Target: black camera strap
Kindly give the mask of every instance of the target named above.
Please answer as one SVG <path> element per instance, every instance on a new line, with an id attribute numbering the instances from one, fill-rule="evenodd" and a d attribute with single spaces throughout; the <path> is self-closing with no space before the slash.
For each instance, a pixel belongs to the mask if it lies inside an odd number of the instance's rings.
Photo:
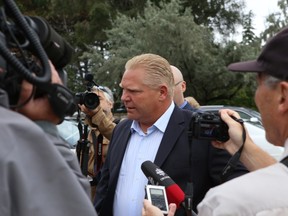
<path id="1" fill-rule="evenodd" d="M 95 177 L 101 168 L 102 164 L 103 146 L 103 135 L 101 134 L 100 133 L 97 137 L 95 129 L 92 129 L 91 132 L 92 139 L 94 150 L 94 169 Z"/>
<path id="2" fill-rule="evenodd" d="M 224 182 L 231 172 L 236 168 L 237 164 L 239 161 L 242 151 L 244 147 L 244 144 L 246 140 L 246 133 L 244 125 L 244 123 L 243 119 L 238 119 L 232 116 L 231 116 L 234 120 L 241 124 L 242 128 L 242 140 L 243 142 L 241 146 L 237 152 L 230 158 L 228 162 L 224 168 L 222 172 L 221 177 L 222 182 Z"/>
<path id="3" fill-rule="evenodd" d="M 288 156 L 287 156 L 280 161 L 280 162 L 287 166 L 288 168 Z"/>
<path id="4" fill-rule="evenodd" d="M 88 125 L 84 124 L 83 126 L 81 119 L 80 112 L 78 109 L 78 114 L 77 118 L 78 122 L 79 138 L 78 143 L 77 141 L 76 151 L 77 157 L 80 164 L 80 167 L 83 175 L 86 176 L 88 175 L 88 169 L 89 153 L 90 143 L 88 140 Z"/>

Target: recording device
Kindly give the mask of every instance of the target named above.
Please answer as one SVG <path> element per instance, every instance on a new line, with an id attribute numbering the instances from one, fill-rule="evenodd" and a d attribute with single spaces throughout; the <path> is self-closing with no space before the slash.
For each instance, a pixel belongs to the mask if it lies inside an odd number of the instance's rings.
<path id="1" fill-rule="evenodd" d="M 146 187 L 146 192 L 147 198 L 152 204 L 153 205 L 157 207 L 161 210 L 163 214 L 168 214 L 169 209 L 168 204 L 165 187 L 164 186 L 148 185 Z"/>
<path id="2" fill-rule="evenodd" d="M 75 103 L 78 104 L 84 104 L 87 108 L 92 110 L 98 107 L 100 103 L 98 95 L 93 92 L 91 92 L 91 90 L 94 85 L 97 86 L 97 85 L 93 80 L 93 75 L 89 73 L 85 75 L 86 91 L 84 92 L 80 92 L 75 94 Z"/>
<path id="3" fill-rule="evenodd" d="M 2 71 L 0 75 L 0 87 L 6 91 L 9 97 L 10 106 L 15 108 L 19 99 L 21 88 L 21 82 L 25 79 L 36 87 L 36 92 L 39 91 L 43 94 L 48 95 L 49 101 L 55 114 L 62 119 L 67 115 L 71 115 L 75 112 L 76 108 L 74 101 L 74 95 L 64 86 L 56 84 L 51 84 L 51 71 L 48 59 L 50 59 L 57 70 L 60 73 L 64 66 L 71 60 L 73 49 L 67 41 L 58 34 L 48 23 L 45 19 L 38 17 L 29 17 L 22 14 L 13 0 L 3 0 L 4 6 L 0 8 L 0 67 Z M 61 73 L 60 76 L 65 76 L 65 73 Z"/>
<path id="4" fill-rule="evenodd" d="M 153 185 L 157 185 L 164 186 L 166 190 L 167 198 L 169 204 L 174 202 L 177 206 L 178 209 L 185 198 L 185 194 L 181 189 L 166 173 L 153 163 L 150 161 L 146 161 L 142 163 L 141 168 L 143 172 L 148 179 L 149 183 Z"/>
<path id="5" fill-rule="evenodd" d="M 223 121 L 219 115 L 220 114 L 216 114 L 208 112 L 194 112 L 192 116 L 191 125 L 190 125 L 192 129 L 192 137 L 199 139 L 217 140 L 220 141 L 225 142 L 229 140 L 229 135 L 228 130 L 229 128 L 227 124 Z"/>

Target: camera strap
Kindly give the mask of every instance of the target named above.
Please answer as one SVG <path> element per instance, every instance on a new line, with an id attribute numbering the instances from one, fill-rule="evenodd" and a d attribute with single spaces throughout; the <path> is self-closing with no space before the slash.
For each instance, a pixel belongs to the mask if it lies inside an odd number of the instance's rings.
<path id="1" fill-rule="evenodd" d="M 80 135 L 80 139 L 79 139 L 76 150 L 77 152 L 77 156 L 79 160 L 80 164 L 80 167 L 83 175 L 86 176 L 88 175 L 88 170 L 89 152 L 90 144 L 87 138 L 88 136 L 88 125 L 84 125 L 83 131 L 81 131 Z M 79 125 L 81 124 L 80 122 Z M 82 130 L 82 125 L 81 128 Z"/>
<path id="2" fill-rule="evenodd" d="M 241 124 L 242 128 L 242 140 L 243 142 L 241 146 L 237 152 L 230 158 L 228 162 L 224 168 L 222 172 L 221 177 L 222 182 L 225 182 L 226 179 L 229 175 L 236 167 L 239 161 L 242 151 L 244 147 L 244 144 L 246 140 L 246 133 L 244 125 L 244 123 L 243 119 L 238 119 L 232 116 L 231 116 L 234 120 Z"/>
<path id="3" fill-rule="evenodd" d="M 96 132 L 93 128 L 91 131 L 92 140 L 94 149 L 94 169 L 95 177 L 101 168 L 102 164 L 103 146 L 103 136 L 104 135 L 100 134 L 97 136 L 96 137 Z"/>
<path id="4" fill-rule="evenodd" d="M 288 168 L 288 156 L 287 156 L 280 161 L 280 162 L 287 166 Z"/>

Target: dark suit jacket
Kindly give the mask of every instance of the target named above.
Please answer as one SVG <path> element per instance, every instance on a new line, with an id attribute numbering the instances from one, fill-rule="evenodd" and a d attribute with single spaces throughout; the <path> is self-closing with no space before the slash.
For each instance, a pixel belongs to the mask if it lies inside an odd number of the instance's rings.
<path id="1" fill-rule="evenodd" d="M 194 186 L 193 205 L 195 211 L 197 205 L 203 198 L 207 191 L 212 187 L 221 183 L 220 179 L 220 175 L 230 156 L 226 151 L 214 148 L 208 140 L 193 140 L 189 142 L 187 132 L 190 127 L 190 123 L 192 112 L 188 110 L 183 110 L 175 106 L 158 150 L 154 163 L 167 173 L 184 191 L 190 175 Z M 95 207 L 98 213 L 102 216 L 109 216 L 113 214 L 113 201 L 119 173 L 122 161 L 128 141 L 130 137 L 130 128 L 132 121 L 127 119 L 122 121 L 115 127 L 110 144 L 106 160 L 101 171 L 102 177 L 97 187 L 95 203 Z M 248 172 L 243 166 L 239 164 L 234 171 L 228 178 L 229 179 L 239 176 Z M 188 159 L 191 158 L 191 166 Z"/>

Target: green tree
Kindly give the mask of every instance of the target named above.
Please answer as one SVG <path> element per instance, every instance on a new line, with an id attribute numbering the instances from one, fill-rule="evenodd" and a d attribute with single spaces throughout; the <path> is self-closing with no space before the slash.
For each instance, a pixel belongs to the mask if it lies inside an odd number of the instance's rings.
<path id="1" fill-rule="evenodd" d="M 243 29 L 242 43 L 248 45 L 254 42 L 256 39 L 255 33 L 252 31 L 255 30 L 255 29 L 252 24 L 252 21 L 254 16 L 251 10 L 250 10 L 248 14 L 244 16 Z"/>
<path id="2" fill-rule="evenodd" d="M 234 28 L 241 24 L 243 15 L 242 12 L 245 7 L 245 2 L 242 0 L 196 0 L 190 1 L 192 0 L 182 0 L 184 8 L 190 8 L 194 19 L 195 23 L 199 25 L 204 25 L 216 30 L 222 34 L 228 35 L 232 32 L 234 33 L 236 29 Z"/>
<path id="3" fill-rule="evenodd" d="M 180 68 L 188 85 L 187 95 L 193 95 L 203 104 L 212 103 L 218 100 L 231 98 L 243 87 L 244 77 L 242 74 L 227 73 L 226 65 L 231 62 L 225 61 L 226 57 L 226 49 L 218 45 L 214 45 L 214 37 L 210 30 L 191 21 L 191 11 L 187 10 L 183 13 L 179 12 L 183 9 L 179 0 L 173 0 L 168 4 L 161 4 L 160 8 L 150 3 L 145 8 L 142 16 L 138 15 L 135 19 L 119 14 L 113 23 L 112 28 L 107 31 L 109 50 L 106 54 L 107 58 L 101 61 L 99 57 L 102 55 L 97 48 L 92 47 L 93 51 L 85 54 L 85 58 L 90 59 L 89 66 L 92 72 L 97 71 L 95 74 L 96 80 L 101 83 L 107 82 L 107 72 L 111 77 L 109 86 L 116 89 L 123 72 L 125 62 L 133 56 L 143 53 L 153 53 L 158 54 L 164 57 L 172 64 Z M 117 94 L 120 94 L 119 89 Z"/>
<path id="4" fill-rule="evenodd" d="M 267 41 L 268 39 L 274 35 L 288 24 L 288 4 L 287 0 L 278 0 L 279 11 L 277 12 L 275 12 L 267 16 L 265 24 L 266 25 L 266 29 L 261 33 L 261 38 L 264 40 L 262 41 Z"/>
<path id="5" fill-rule="evenodd" d="M 23 14 L 31 16 L 40 16 L 48 20 L 49 24 L 73 46 L 75 51 L 70 65 L 66 67 L 68 74 L 68 85 L 72 90 L 77 91 L 83 86 L 82 80 L 84 76 L 88 71 L 88 64 L 87 60 L 78 58 L 91 46 L 95 46 L 103 50 L 106 49 L 106 39 L 107 41 L 106 33 L 102 30 L 111 26 L 111 21 L 113 13 L 113 7 L 104 0 L 25 0 L 22 1 L 16 1 Z"/>

